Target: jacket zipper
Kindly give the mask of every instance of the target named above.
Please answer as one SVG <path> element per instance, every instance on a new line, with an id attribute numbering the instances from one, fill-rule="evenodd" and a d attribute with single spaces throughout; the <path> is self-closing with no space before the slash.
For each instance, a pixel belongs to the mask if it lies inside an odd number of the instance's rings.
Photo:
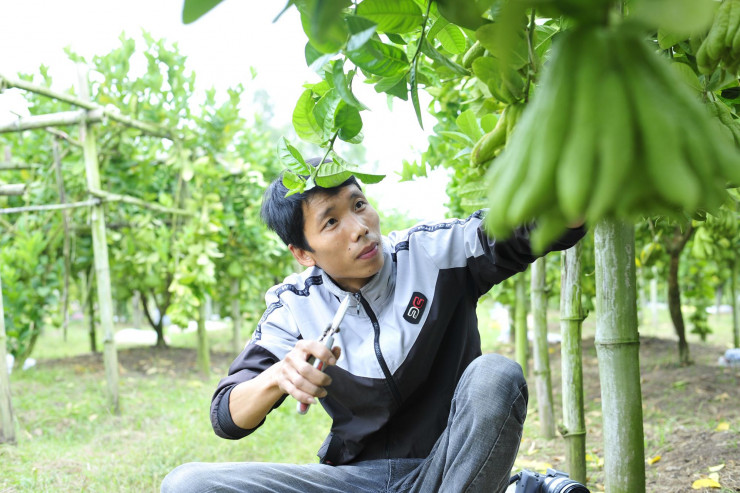
<path id="1" fill-rule="evenodd" d="M 360 293 L 355 293 L 356 298 L 363 306 L 363 307 L 370 318 L 374 331 L 374 348 L 376 356 L 390 389 L 397 406 L 400 408 L 402 403 L 401 395 L 381 351 L 379 337 L 380 339 L 380 327 L 376 316 L 368 303 Z"/>

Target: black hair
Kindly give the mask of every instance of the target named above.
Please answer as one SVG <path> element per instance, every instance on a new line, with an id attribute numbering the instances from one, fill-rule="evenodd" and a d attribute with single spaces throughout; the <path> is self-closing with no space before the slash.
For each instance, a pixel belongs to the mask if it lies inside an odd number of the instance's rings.
<path id="1" fill-rule="evenodd" d="M 286 197 L 288 190 L 283 183 L 281 173 L 268 187 L 264 194 L 260 214 L 263 221 L 268 227 L 275 232 L 286 245 L 293 245 L 309 252 L 313 251 L 305 238 L 304 225 L 303 204 L 319 193 L 331 196 L 338 194 L 341 189 L 350 185 L 360 186 L 355 177 L 352 176 L 339 185 L 331 188 L 316 186 L 302 193 L 296 193 Z M 317 158 L 307 159 L 306 163 L 312 166 L 317 166 L 321 159 Z"/>

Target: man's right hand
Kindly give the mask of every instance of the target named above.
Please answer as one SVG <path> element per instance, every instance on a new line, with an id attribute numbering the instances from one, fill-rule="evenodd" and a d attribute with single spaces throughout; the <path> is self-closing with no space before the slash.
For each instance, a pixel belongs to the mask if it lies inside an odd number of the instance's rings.
<path id="1" fill-rule="evenodd" d="M 325 387 L 331 384 L 331 378 L 325 373 L 315 368 L 307 360 L 312 356 L 326 365 L 335 365 L 341 354 L 341 349 L 337 346 L 333 347 L 331 352 L 322 342 L 314 340 L 299 340 L 291 351 L 287 354 L 283 360 L 276 364 L 276 370 L 274 376 L 276 384 L 282 392 L 290 395 L 300 402 L 307 404 L 314 404 L 317 398 L 324 398 L 327 394 Z"/>

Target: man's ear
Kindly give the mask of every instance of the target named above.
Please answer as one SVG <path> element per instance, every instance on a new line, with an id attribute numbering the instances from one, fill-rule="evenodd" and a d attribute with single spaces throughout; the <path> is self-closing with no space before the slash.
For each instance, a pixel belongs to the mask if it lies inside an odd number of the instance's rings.
<path id="1" fill-rule="evenodd" d="M 298 263 L 306 267 L 311 267 L 317 264 L 316 263 L 312 256 L 310 252 L 304 249 L 297 247 L 291 243 L 288 247 L 290 251 Z"/>

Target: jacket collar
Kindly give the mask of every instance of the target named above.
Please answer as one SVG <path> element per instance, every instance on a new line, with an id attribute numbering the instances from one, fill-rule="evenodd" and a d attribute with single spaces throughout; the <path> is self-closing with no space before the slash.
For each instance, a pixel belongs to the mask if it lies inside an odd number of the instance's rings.
<path id="1" fill-rule="evenodd" d="M 360 289 L 360 293 L 364 299 L 368 302 L 373 311 L 377 314 L 391 297 L 395 287 L 395 278 L 396 266 L 392 259 L 390 242 L 387 237 L 383 237 L 382 242 L 384 261 L 383 266 L 380 271 L 373 276 L 367 284 Z M 356 306 L 360 303 L 357 296 L 340 288 L 331 277 L 321 270 L 321 274 L 324 284 L 329 291 L 342 300 L 347 294 L 351 295 L 351 299 L 350 306 Z"/>

